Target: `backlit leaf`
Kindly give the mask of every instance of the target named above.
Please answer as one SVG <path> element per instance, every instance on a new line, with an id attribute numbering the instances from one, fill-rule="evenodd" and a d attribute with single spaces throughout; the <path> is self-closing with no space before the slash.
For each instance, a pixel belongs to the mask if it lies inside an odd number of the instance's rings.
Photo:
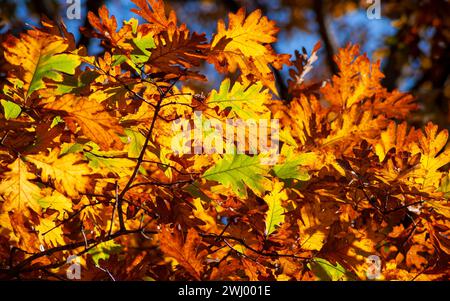
<path id="1" fill-rule="evenodd" d="M 263 105 L 271 98 L 267 90 L 264 90 L 262 84 L 258 83 L 246 86 L 238 82 L 235 83 L 231 89 L 230 79 L 225 79 L 221 84 L 219 91 L 213 90 L 207 101 L 211 106 L 217 106 L 222 110 L 229 108 L 239 117 L 245 120 L 251 118 L 255 119 L 261 114 L 267 112 L 267 108 Z"/>
<path id="2" fill-rule="evenodd" d="M 283 184 L 280 182 L 275 182 L 273 189 L 269 194 L 264 197 L 264 199 L 267 204 L 269 208 L 266 214 L 265 225 L 265 235 L 268 236 L 275 231 L 277 226 L 283 222 L 285 218 L 284 214 L 285 210 L 282 206 L 282 201 L 287 200 L 287 195 L 285 190 L 283 190 Z"/>
<path id="3" fill-rule="evenodd" d="M 28 171 L 27 164 L 19 158 L 16 161 L 9 165 L 9 171 L 5 172 L 0 183 L 0 193 L 6 201 L 3 206 L 3 210 L 8 211 L 12 211 L 17 210 L 27 212 L 24 210 L 29 208 L 38 213 L 42 212 L 38 200 L 42 197 L 40 188 L 35 183 L 31 182 L 36 179 L 36 175 Z"/>
<path id="4" fill-rule="evenodd" d="M 59 81 L 63 80 L 62 73 L 74 75 L 76 67 L 80 66 L 81 60 L 77 54 L 65 53 L 69 46 L 67 42 L 63 38 L 52 35 L 33 29 L 22 35 L 18 38 L 11 36 L 4 42 L 5 52 L 4 54 L 7 61 L 16 68 L 11 75 L 14 80 L 10 79 L 11 82 L 21 80 L 21 86 L 12 90 L 10 97 L 14 100 L 22 99 L 22 103 L 26 102 L 28 97 L 35 91 L 45 87 L 44 78 Z"/>
<path id="5" fill-rule="evenodd" d="M 89 99 L 85 97 L 76 98 L 73 94 L 68 94 L 56 100 L 45 105 L 47 109 L 56 111 L 61 113 L 62 118 L 67 122 L 72 132 L 76 133 L 78 132 L 77 125 L 81 128 L 81 132 L 88 138 L 97 143 L 102 149 L 107 150 L 114 146 L 123 144 L 117 134 L 123 134 L 123 129 L 115 118 L 105 111 L 105 107 L 94 100 Z"/>
<path id="6" fill-rule="evenodd" d="M 70 153 L 60 157 L 60 149 L 55 149 L 47 156 L 33 155 L 25 157 L 28 161 L 36 165 L 41 171 L 41 178 L 46 182 L 53 180 L 55 186 L 60 192 L 65 193 L 69 196 L 76 197 L 78 196 L 80 192 L 84 192 L 88 189 L 90 180 L 88 176 L 91 172 L 91 170 L 83 160 L 82 154 L 76 153 Z"/>
<path id="7" fill-rule="evenodd" d="M 252 74 L 266 86 L 276 93 L 274 78 L 270 66 L 281 69 L 284 64 L 288 64 L 289 55 L 277 55 L 269 45 L 277 40 L 275 36 L 278 31 L 274 21 L 269 21 L 267 17 L 261 15 L 261 11 L 257 10 L 246 16 L 245 9 L 240 9 L 236 14 L 230 13 L 228 27 L 227 29 L 224 22 L 220 20 L 217 27 L 217 32 L 211 44 L 212 53 L 209 57 L 209 61 L 215 64 L 216 68 L 222 72 L 228 71 L 234 72 L 238 67 L 245 76 Z"/>
<path id="8" fill-rule="evenodd" d="M 56 225 L 51 216 L 45 219 L 41 219 L 40 224 L 36 228 L 39 234 L 39 239 L 41 243 L 49 247 L 54 247 L 65 244 L 61 227 Z"/>
<path id="9" fill-rule="evenodd" d="M 225 186 L 229 187 L 238 195 L 242 197 L 247 197 L 247 192 L 246 185 L 255 193 L 259 195 L 265 191 L 264 182 L 266 182 L 265 176 L 267 172 L 267 168 L 261 165 L 258 157 L 253 155 L 253 157 L 242 154 L 236 154 L 232 155 L 224 155 L 222 159 L 214 166 L 206 171 L 203 175 L 205 179 L 218 182 Z"/>
<path id="10" fill-rule="evenodd" d="M 18 105 L 10 101 L 4 100 L 2 98 L 1 103 L 3 107 L 5 117 L 7 120 L 16 118 L 20 115 L 21 111 L 21 107 Z"/>
<path id="11" fill-rule="evenodd" d="M 162 251 L 168 256 L 172 257 L 193 277 L 197 280 L 201 280 L 203 270 L 204 266 L 202 262 L 203 255 L 199 254 L 198 247 L 201 239 L 195 229 L 191 228 L 188 231 L 186 238 L 184 240 L 178 229 L 171 229 L 166 226 L 162 228 L 160 236 L 160 246 Z"/>

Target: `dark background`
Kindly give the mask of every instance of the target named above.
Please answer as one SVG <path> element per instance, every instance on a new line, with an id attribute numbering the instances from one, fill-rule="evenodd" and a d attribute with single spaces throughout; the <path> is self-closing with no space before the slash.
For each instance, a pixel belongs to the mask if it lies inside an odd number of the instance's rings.
<path id="1" fill-rule="evenodd" d="M 336 69 L 332 59 L 338 48 L 343 47 L 349 43 L 359 43 L 372 60 L 381 60 L 384 77 L 384 84 L 389 90 L 396 89 L 412 93 L 421 105 L 420 110 L 411 116 L 410 123 L 419 127 L 430 120 L 450 130 L 450 115 L 449 111 L 450 93 L 449 65 L 450 61 L 450 2 L 446 0 L 413 0 L 405 1 L 379 0 L 381 11 L 381 19 L 368 19 L 367 9 L 375 0 L 235 0 L 165 0 L 166 5 L 176 11 L 179 21 L 187 24 L 192 31 L 205 32 L 209 38 L 216 29 L 217 20 L 227 18 L 227 12 L 235 12 L 241 7 L 245 7 L 248 12 L 259 8 L 271 19 L 275 20 L 281 29 L 274 47 L 277 52 L 293 54 L 295 49 L 305 48 L 309 53 L 318 40 L 323 44 L 311 76 L 319 80 L 328 78 Z M 81 20 L 68 20 L 66 16 L 67 7 L 75 0 L 43 0 L 39 1 L 21 0 L 0 0 L 0 34 L 10 33 L 17 34 L 32 25 L 38 25 L 39 15 L 45 15 L 51 19 L 57 20 L 62 17 L 68 28 L 76 37 L 78 43 L 87 46 L 90 54 L 98 54 L 103 51 L 97 40 L 84 37 L 78 31 L 79 26 L 90 27 L 87 18 L 87 10 L 96 12 L 101 5 L 106 4 L 111 14 L 115 15 L 119 23 L 132 17 L 140 19 L 129 10 L 135 6 L 130 0 L 81 0 Z M 219 85 L 221 77 L 214 73 L 211 66 L 205 66 L 203 71 L 213 80 L 201 86 L 206 91 Z M 282 88 L 288 77 L 286 68 L 277 74 L 277 85 Z M 284 89 L 280 89 L 282 98 Z"/>

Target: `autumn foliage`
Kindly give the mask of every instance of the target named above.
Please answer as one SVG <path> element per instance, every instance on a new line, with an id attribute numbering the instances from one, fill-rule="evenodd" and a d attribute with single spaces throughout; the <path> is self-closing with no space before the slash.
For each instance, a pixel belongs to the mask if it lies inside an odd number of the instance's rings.
<path id="1" fill-rule="evenodd" d="M 1 83 L 0 134 L 0 279 L 66 279 L 67 257 L 79 255 L 83 280 L 224 280 L 366 280 L 369 255 L 377 255 L 382 263 L 380 280 L 442 280 L 450 277 L 450 206 L 447 198 L 450 192 L 448 132 L 430 123 L 423 130 L 408 126 L 408 117 L 417 107 L 412 96 L 382 88 L 379 63 L 372 63 L 354 44 L 340 50 L 334 59 L 340 71 L 327 81 L 315 83 L 305 79 L 317 56 L 319 45 L 309 54 L 297 52 L 295 57 L 276 53 L 271 44 L 276 41 L 277 26 L 259 11 L 230 13 L 227 21 L 220 20 L 212 38 L 191 31 L 159 0 L 133 0 L 136 6 L 133 11 L 145 21 L 141 24 L 134 18 L 118 25 L 105 6 L 88 16 L 94 31 L 84 30 L 84 34 L 100 39 L 105 52 L 98 56 L 89 56 L 84 46 L 77 48 L 74 38 L 62 25 L 43 19 L 41 27 L 1 38 L 1 70 L 7 71 L 7 80 Z M 280 120 L 280 159 L 275 165 L 262 165 L 257 154 L 176 154 L 172 148 L 172 122 L 179 118 L 191 119 L 195 110 L 218 120 L 255 118 Z M 198 71 L 201 65 L 208 63 L 225 77 L 219 89 L 204 93 L 197 88 L 209 79 Z M 290 67 L 289 91 L 292 101 L 279 100 L 272 70 Z"/>

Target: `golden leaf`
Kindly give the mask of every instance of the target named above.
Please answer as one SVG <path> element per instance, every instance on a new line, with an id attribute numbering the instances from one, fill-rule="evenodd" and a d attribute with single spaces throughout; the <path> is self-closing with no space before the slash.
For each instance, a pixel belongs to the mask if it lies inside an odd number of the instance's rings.
<path id="1" fill-rule="evenodd" d="M 85 192 L 90 186 L 90 180 L 88 176 L 91 172 L 91 170 L 85 162 L 83 162 L 83 156 L 79 153 L 70 153 L 60 157 L 60 149 L 54 148 L 49 155 L 30 155 L 25 158 L 29 161 L 37 166 L 41 171 L 41 177 L 44 182 L 50 182 L 52 179 L 56 189 L 61 192 L 73 197 L 77 197 L 80 192 Z"/>
<path id="2" fill-rule="evenodd" d="M 448 130 L 443 130 L 438 133 L 438 126 L 430 122 L 425 128 L 425 134 L 421 131 L 418 132 L 418 143 L 414 143 L 411 147 L 412 154 L 421 153 L 420 164 L 420 168 L 415 170 L 413 175 L 416 179 L 416 182 L 422 185 L 422 187 L 433 186 L 439 188 L 441 178 L 443 177 L 443 173 L 439 171 L 440 168 L 450 162 L 450 148 L 447 148 L 442 151 L 448 140 Z"/>
<path id="3" fill-rule="evenodd" d="M 264 200 L 267 204 L 269 208 L 266 214 L 265 225 L 265 235 L 267 236 L 274 232 L 277 226 L 283 222 L 284 222 L 285 218 L 284 214 L 285 210 L 282 206 L 282 202 L 288 199 L 286 191 L 283 188 L 283 182 L 276 182 L 273 186 L 271 193 L 264 196 Z"/>
<path id="4" fill-rule="evenodd" d="M 325 243 L 329 232 L 329 227 L 333 222 L 337 218 L 330 211 L 323 208 L 321 208 L 320 204 L 314 203 L 307 203 L 300 208 L 301 218 L 297 222 L 299 227 L 301 248 L 307 250 L 315 250 L 320 251 L 322 247 Z"/>
<path id="5" fill-rule="evenodd" d="M 203 259 L 204 255 L 198 253 L 198 249 L 201 239 L 194 227 L 189 229 L 185 240 L 183 240 L 182 233 L 176 229 L 171 229 L 167 226 L 164 226 L 161 231 L 160 238 L 160 248 L 166 255 L 172 257 L 193 277 L 197 280 L 201 280 L 202 274 L 204 268 Z"/>
<path id="6" fill-rule="evenodd" d="M 75 124 L 79 125 L 83 134 L 88 138 L 95 142 L 103 149 L 107 150 L 114 147 L 119 147 L 123 145 L 118 135 L 124 133 L 123 128 L 119 125 L 118 120 L 109 114 L 103 105 L 95 101 L 85 97 L 77 97 L 71 94 L 67 94 L 54 101 L 45 104 L 45 108 L 51 110 L 61 112 L 63 118 L 66 122 L 73 133 L 77 133 L 77 128 Z"/>
<path id="7" fill-rule="evenodd" d="M 3 211 L 15 211 L 13 210 L 21 211 L 25 214 L 27 209 L 29 208 L 38 213 L 41 213 L 41 208 L 38 202 L 38 200 L 42 198 L 41 189 L 30 180 L 36 179 L 36 176 L 32 173 L 28 171 L 27 164 L 19 158 L 7 167 L 11 170 L 6 172 L 3 179 L 0 183 L 0 195 L 2 195 L 5 200 L 3 207 Z"/>
<path id="8" fill-rule="evenodd" d="M 18 39 L 11 35 L 7 39 L 3 44 L 5 48 L 5 59 L 12 65 L 16 67 L 9 72 L 8 81 L 13 85 L 6 88 L 6 93 L 13 102 L 20 104 L 27 104 L 27 100 L 34 91 L 45 88 L 44 77 L 56 81 L 63 81 L 62 73 L 71 74 L 75 74 L 75 68 L 81 64 L 81 58 L 75 54 L 65 53 L 69 46 L 68 42 L 63 38 L 34 29 L 29 31 Z"/>
<path id="9" fill-rule="evenodd" d="M 72 201 L 62 194 L 55 190 L 56 191 L 53 191 L 51 195 L 48 195 L 38 200 L 38 202 L 43 209 L 47 209 L 48 208 L 55 210 L 57 210 L 59 213 L 57 217 L 58 219 L 63 220 L 65 216 L 64 213 L 66 213 L 72 211 Z"/>
<path id="10" fill-rule="evenodd" d="M 353 105 L 373 96 L 377 92 L 383 91 L 380 81 L 384 76 L 380 71 L 379 62 L 372 64 L 366 55 L 360 55 L 359 46 L 355 45 L 350 45 L 341 51 L 334 57 L 340 71 L 338 76 L 333 76 L 332 84 L 328 84 L 321 89 L 325 97 L 331 104 L 341 108 L 349 108 Z"/>
<path id="11" fill-rule="evenodd" d="M 380 162 L 382 162 L 389 151 L 394 147 L 398 149 L 398 151 L 402 150 L 403 146 L 405 145 L 407 125 L 406 123 L 402 123 L 397 126 L 395 122 L 391 122 L 386 130 L 381 133 L 381 139 L 375 147 L 375 151 L 379 158 Z"/>
<path id="12" fill-rule="evenodd" d="M 277 41 L 275 36 L 278 31 L 274 21 L 269 21 L 267 17 L 261 15 L 261 11 L 257 10 L 245 17 L 245 9 L 240 9 L 236 14 L 230 13 L 228 28 L 226 28 L 223 20 L 218 21 L 217 33 L 212 40 L 211 47 L 212 52 L 207 59 L 215 65 L 218 70 L 222 72 L 233 72 L 240 68 L 245 78 L 253 75 L 274 92 L 276 92 L 274 75 L 270 69 L 270 65 L 277 69 L 281 69 L 284 64 L 290 64 L 288 55 L 283 54 L 279 55 L 275 53 L 269 44 Z"/>
<path id="13" fill-rule="evenodd" d="M 49 217 L 44 219 L 44 218 L 40 220 L 40 224 L 36 228 L 39 234 L 39 240 L 41 243 L 51 247 L 55 247 L 59 245 L 64 245 L 65 243 L 63 238 L 63 234 L 61 226 L 56 227 L 56 225 L 52 217 Z"/>

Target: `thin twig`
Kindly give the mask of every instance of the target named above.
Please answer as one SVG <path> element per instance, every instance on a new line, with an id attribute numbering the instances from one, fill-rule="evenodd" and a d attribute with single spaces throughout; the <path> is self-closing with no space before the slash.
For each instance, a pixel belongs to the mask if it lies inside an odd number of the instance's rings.
<path id="1" fill-rule="evenodd" d="M 152 139 L 152 134 L 156 121 L 158 114 L 160 110 L 162 101 L 167 93 L 172 89 L 176 82 L 174 82 L 169 88 L 169 89 L 165 91 L 160 94 L 160 98 L 157 103 L 150 127 L 148 131 L 142 148 L 136 165 L 130 178 L 126 185 L 119 195 L 118 200 L 118 210 L 120 227 L 121 231 L 127 230 L 126 229 L 123 218 L 122 205 L 122 200 L 126 193 L 130 188 L 137 175 L 146 151 L 148 145 Z"/>

